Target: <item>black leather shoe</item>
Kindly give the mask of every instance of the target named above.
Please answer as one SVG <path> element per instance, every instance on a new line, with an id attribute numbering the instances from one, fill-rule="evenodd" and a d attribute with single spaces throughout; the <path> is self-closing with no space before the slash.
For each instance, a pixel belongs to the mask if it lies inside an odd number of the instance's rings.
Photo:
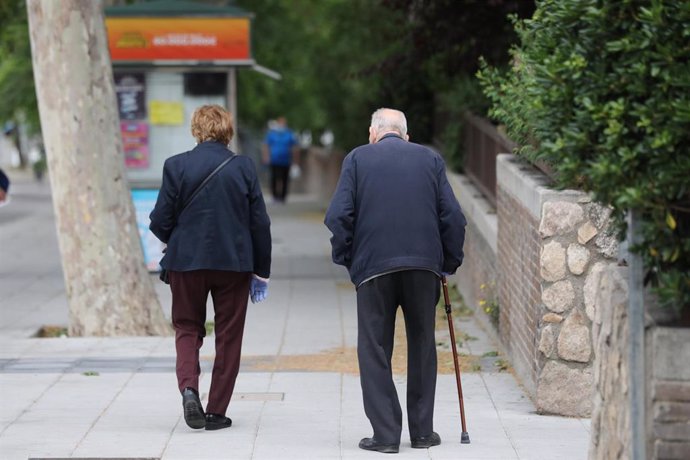
<path id="1" fill-rule="evenodd" d="M 383 453 L 399 453 L 399 444 L 385 444 L 378 442 L 375 438 L 371 438 L 363 438 L 359 444 L 359 448 L 366 450 L 375 451 Z"/>
<path id="2" fill-rule="evenodd" d="M 213 414 L 206 414 L 206 423 L 205 430 L 217 430 L 230 427 L 232 424 L 232 420 L 229 418 L 221 415 Z"/>
<path id="3" fill-rule="evenodd" d="M 411 439 L 411 448 L 428 448 L 434 446 L 440 445 L 441 441 L 440 437 L 437 432 L 433 432 L 427 436 L 422 436 Z"/>
<path id="4" fill-rule="evenodd" d="M 188 387 L 182 391 L 184 417 L 187 424 L 190 428 L 199 429 L 206 427 L 206 421 L 204 411 L 197 391 L 192 388 Z"/>

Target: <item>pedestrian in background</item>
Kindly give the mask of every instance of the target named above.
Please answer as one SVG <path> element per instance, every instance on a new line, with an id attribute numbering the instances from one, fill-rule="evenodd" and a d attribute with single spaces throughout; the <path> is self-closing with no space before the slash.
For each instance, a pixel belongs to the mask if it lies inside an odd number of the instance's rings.
<path id="1" fill-rule="evenodd" d="M 8 199 L 9 188 L 10 182 L 8 177 L 1 168 L 0 170 L 0 204 L 6 203 Z"/>
<path id="2" fill-rule="evenodd" d="M 197 109 L 192 116 L 191 129 L 198 145 L 190 151 L 168 158 L 164 164 L 162 184 L 155 207 L 150 216 L 150 229 L 167 247 L 160 265 L 168 272 L 172 296 L 172 316 L 177 354 L 176 371 L 179 389 L 182 393 L 185 420 L 190 427 L 211 430 L 229 427 L 233 421 L 225 415 L 239 370 L 242 339 L 249 295 L 254 303 L 263 300 L 267 296 L 271 261 L 271 245 L 270 224 L 253 161 L 249 157 L 235 156 L 205 184 L 188 204 L 184 205 L 197 188 L 222 163 L 234 154 L 228 148 L 233 132 L 231 114 L 218 105 L 206 105 Z M 209 291 L 212 297 L 215 314 L 215 357 L 207 406 L 205 413 L 199 398 L 199 352 L 205 335 L 206 305 Z"/>
<path id="3" fill-rule="evenodd" d="M 359 448 L 387 453 L 398 453 L 402 427 L 402 412 L 392 377 L 391 360 L 393 350 L 396 313 L 399 305 L 404 313 L 408 348 L 407 408 L 410 439 L 413 448 L 426 448 L 440 444 L 440 436 L 432 430 L 437 368 L 435 330 L 435 310 L 440 294 L 440 275 L 454 273 L 462 262 L 466 220 L 447 180 L 443 159 L 435 152 L 423 146 L 408 142 L 406 115 L 395 109 L 379 109 L 373 114 L 369 131 L 369 144 L 353 149 L 344 160 L 338 185 L 326 214 L 325 223 L 331 232 L 332 255 L 334 263 L 347 267 L 357 291 L 358 335 L 358 359 L 365 412 L 373 427 L 373 437 L 360 440 Z"/>
<path id="4" fill-rule="evenodd" d="M 273 123 L 271 123 L 262 146 L 262 160 L 264 164 L 270 165 L 270 173 L 271 189 L 274 200 L 281 203 L 285 202 L 287 197 L 290 178 L 299 176 L 299 144 L 296 135 L 289 129 L 286 118 L 281 116 Z"/>

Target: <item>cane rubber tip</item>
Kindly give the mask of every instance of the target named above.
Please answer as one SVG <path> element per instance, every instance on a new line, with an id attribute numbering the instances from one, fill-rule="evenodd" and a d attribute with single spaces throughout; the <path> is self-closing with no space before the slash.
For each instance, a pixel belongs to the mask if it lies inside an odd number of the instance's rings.
<path id="1" fill-rule="evenodd" d="M 464 444 L 470 444 L 470 440 L 468 432 L 462 432 L 461 435 L 461 443 Z"/>

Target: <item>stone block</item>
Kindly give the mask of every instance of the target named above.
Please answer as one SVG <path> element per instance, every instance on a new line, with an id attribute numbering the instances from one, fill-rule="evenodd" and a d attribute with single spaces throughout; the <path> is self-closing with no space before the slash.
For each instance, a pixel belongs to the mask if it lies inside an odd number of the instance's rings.
<path id="1" fill-rule="evenodd" d="M 592 352 L 591 335 L 585 316 L 578 310 L 574 310 L 565 320 L 562 326 L 558 339 L 558 354 L 563 360 L 587 363 L 589 360 Z"/>
<path id="2" fill-rule="evenodd" d="M 586 244 L 600 232 L 596 228 L 589 220 L 582 225 L 580 227 L 577 231 L 577 242 L 581 244 Z"/>
<path id="3" fill-rule="evenodd" d="M 558 281 L 564 278 L 566 274 L 566 252 L 564 247 L 560 243 L 553 241 L 545 245 L 541 251 L 540 262 L 540 272 L 543 279 L 547 281 Z"/>
<path id="4" fill-rule="evenodd" d="M 569 280 L 563 280 L 555 283 L 542 291 L 542 301 L 547 308 L 552 311 L 557 313 L 561 313 L 569 309 L 572 305 L 575 298 L 575 293 L 572 284 Z"/>
<path id="5" fill-rule="evenodd" d="M 617 256 L 618 250 L 618 241 L 615 235 L 604 232 L 599 233 L 595 240 L 595 244 L 600 254 L 607 258 L 613 258 Z"/>
<path id="6" fill-rule="evenodd" d="M 553 326 L 549 324 L 542 329 L 538 350 L 542 353 L 547 357 L 551 357 L 554 351 L 555 347 L 555 336 Z"/>
<path id="7" fill-rule="evenodd" d="M 551 201 L 544 203 L 542 210 L 542 218 L 540 223 L 539 232 L 542 238 L 557 235 L 562 235 L 573 231 L 576 227 L 584 218 L 584 212 L 582 206 L 576 203 L 561 201 Z"/>
<path id="8" fill-rule="evenodd" d="M 567 249 L 567 262 L 570 272 L 576 275 L 583 274 L 590 259 L 590 253 L 588 249 L 581 245 L 576 243 L 571 243 Z"/>
<path id="9" fill-rule="evenodd" d="M 539 413 L 579 417 L 589 417 L 592 403 L 592 372 L 590 368 L 581 368 L 571 367 L 564 363 L 549 359 L 538 377 L 536 405 Z"/>
<path id="10" fill-rule="evenodd" d="M 587 214 L 590 221 L 594 224 L 597 229 L 602 229 L 608 226 L 610 219 L 612 208 L 608 206 L 604 206 L 594 201 L 588 208 Z"/>
<path id="11" fill-rule="evenodd" d="M 559 323 L 563 321 L 563 317 L 561 315 L 554 313 L 548 313 L 544 315 L 543 314 L 542 320 L 543 322 L 550 323 Z"/>
<path id="12" fill-rule="evenodd" d="M 578 238 L 578 242 L 583 245 L 589 242 L 593 237 L 597 235 L 598 231 L 596 227 L 589 221 L 588 221 L 580 227 L 577 232 Z"/>
<path id="13" fill-rule="evenodd" d="M 604 262 L 596 262 L 591 268 L 586 278 L 583 291 L 584 297 L 585 311 L 589 319 L 593 321 L 595 314 L 595 304 L 602 271 L 606 268 L 607 264 Z"/>

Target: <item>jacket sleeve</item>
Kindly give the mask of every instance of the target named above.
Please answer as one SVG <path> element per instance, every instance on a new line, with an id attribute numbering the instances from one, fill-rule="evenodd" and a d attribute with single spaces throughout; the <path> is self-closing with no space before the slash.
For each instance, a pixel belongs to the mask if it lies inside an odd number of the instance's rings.
<path id="1" fill-rule="evenodd" d="M 344 159 L 339 180 L 334 194 L 325 216 L 325 224 L 331 232 L 332 259 L 335 264 L 342 265 L 349 269 L 352 261 L 352 248 L 354 235 L 355 219 L 356 177 L 355 167 L 353 158 L 351 153 Z"/>
<path id="2" fill-rule="evenodd" d="M 443 273 L 453 274 L 462 263 L 464 258 L 463 245 L 464 245 L 466 220 L 461 208 L 448 181 L 443 160 L 439 158 L 439 172 L 438 176 L 439 184 L 439 226 L 442 243 L 444 259 L 442 269 Z"/>
<path id="3" fill-rule="evenodd" d="M 169 240 L 175 225 L 175 217 L 177 206 L 177 198 L 179 191 L 179 186 L 173 172 L 170 161 L 167 159 L 164 165 L 162 183 L 155 206 L 150 215 L 150 223 L 149 227 L 153 234 L 161 241 L 167 244 Z"/>
<path id="4" fill-rule="evenodd" d="M 250 167 L 248 179 L 249 183 L 250 229 L 252 241 L 254 274 L 264 278 L 270 278 L 272 242 L 270 230 L 270 219 L 266 211 L 265 204 L 253 162 L 249 160 Z"/>

